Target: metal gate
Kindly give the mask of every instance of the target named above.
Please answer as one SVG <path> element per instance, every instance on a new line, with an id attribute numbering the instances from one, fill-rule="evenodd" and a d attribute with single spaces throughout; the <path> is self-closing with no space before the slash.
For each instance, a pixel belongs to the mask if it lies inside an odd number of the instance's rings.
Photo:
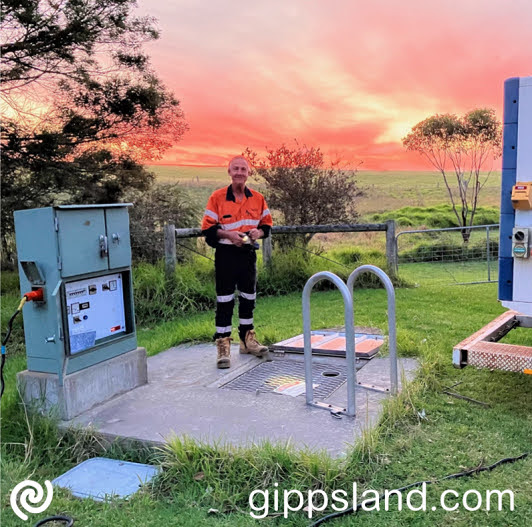
<path id="1" fill-rule="evenodd" d="M 498 260 L 499 224 L 491 224 L 478 226 L 415 230 L 400 232 L 396 237 L 399 276 L 417 284 L 436 282 L 452 284 L 468 284 L 498 282 Z"/>

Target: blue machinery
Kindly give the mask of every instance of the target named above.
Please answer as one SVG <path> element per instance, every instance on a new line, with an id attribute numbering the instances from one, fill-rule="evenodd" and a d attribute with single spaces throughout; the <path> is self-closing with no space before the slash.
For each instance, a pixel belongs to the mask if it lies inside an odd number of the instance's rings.
<path id="1" fill-rule="evenodd" d="M 146 350 L 137 347 L 132 286 L 128 204 L 57 206 L 15 212 L 15 224 L 21 291 L 41 291 L 43 299 L 24 307 L 24 323 L 28 369 L 17 376 L 25 401 L 43 404 L 46 411 L 56 408 L 61 418 L 70 419 L 85 410 L 115 395 L 147 382 Z"/>
<path id="2" fill-rule="evenodd" d="M 470 364 L 476 367 L 532 374 L 532 347 L 498 343 L 514 327 L 532 328 L 532 77 L 506 79 L 504 90 L 504 117 L 499 256 L 499 280 L 498 299 L 508 311 L 453 348 L 453 366 L 460 368 Z"/>
<path id="3" fill-rule="evenodd" d="M 356 376 L 355 355 L 354 302 L 353 288 L 355 280 L 359 275 L 365 272 L 370 272 L 378 276 L 386 288 L 388 301 L 388 314 L 390 369 L 391 393 L 397 395 L 398 383 L 395 306 L 395 294 L 393 286 L 387 274 L 377 267 L 370 265 L 363 265 L 352 272 L 348 279 L 347 286 L 336 274 L 326 271 L 317 273 L 308 280 L 304 288 L 302 298 L 304 342 L 305 379 L 306 391 L 306 404 L 338 413 L 344 413 L 348 416 L 355 417 L 356 413 Z M 340 408 L 314 400 L 313 391 L 312 368 L 311 323 L 310 312 L 310 296 L 313 286 L 322 280 L 329 280 L 339 289 L 343 298 L 346 342 L 347 380 L 347 408 Z"/>
<path id="4" fill-rule="evenodd" d="M 502 172 L 499 262 L 499 299 L 503 306 L 526 315 L 532 315 L 532 260 L 531 256 L 532 240 L 532 77 L 507 79 L 505 84 L 504 119 L 504 132 Z"/>

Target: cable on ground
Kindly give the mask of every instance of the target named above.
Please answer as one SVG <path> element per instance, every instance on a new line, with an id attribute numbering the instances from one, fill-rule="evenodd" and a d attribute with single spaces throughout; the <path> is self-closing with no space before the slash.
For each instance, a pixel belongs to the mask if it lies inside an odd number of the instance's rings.
<path id="1" fill-rule="evenodd" d="M 74 519 L 68 516 L 58 515 L 57 516 L 53 516 L 45 518 L 37 522 L 34 527 L 39 527 L 53 521 L 54 522 L 65 522 L 65 527 L 72 527 L 74 523 Z"/>
<path id="2" fill-rule="evenodd" d="M 490 471 L 503 464 L 516 462 L 516 461 L 524 459 L 530 455 L 530 451 L 515 457 L 504 458 L 488 466 L 481 466 L 462 472 L 448 475 L 444 477 L 434 480 L 419 481 L 394 490 L 394 491 L 402 492 L 410 488 L 422 486 L 423 484 L 427 484 L 427 485 L 440 482 L 451 479 L 456 479 L 480 473 L 486 471 Z M 310 524 L 309 527 L 316 527 L 332 519 L 340 517 L 351 513 L 356 514 L 360 511 L 358 504 L 354 507 L 351 507 L 343 511 L 332 513 Z M 379 496 L 377 501 L 381 501 L 385 497 L 384 493 Z M 366 500 L 369 501 L 376 501 L 374 500 Z"/>
<path id="3" fill-rule="evenodd" d="M 6 335 L 2 341 L 1 352 L 0 375 L 0 381 L 1 385 L 0 394 L 0 400 L 3 395 L 5 386 L 3 373 L 6 357 L 6 345 L 10 337 L 12 330 L 13 323 L 18 314 L 21 313 L 23 307 L 27 300 L 25 295 L 21 300 L 19 305 L 17 309 L 11 317 L 8 322 L 7 328 Z"/>

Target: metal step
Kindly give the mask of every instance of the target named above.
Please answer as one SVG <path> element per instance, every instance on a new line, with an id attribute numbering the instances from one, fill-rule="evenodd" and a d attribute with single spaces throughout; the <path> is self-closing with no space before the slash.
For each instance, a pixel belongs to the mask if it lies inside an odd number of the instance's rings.
<path id="1" fill-rule="evenodd" d="M 522 315 L 515 311 L 509 310 L 457 345 L 453 349 L 453 365 L 459 369 L 469 365 L 479 368 L 487 368 L 491 370 L 497 370 L 524 373 L 532 373 L 532 347 L 526 346 L 498 343 L 507 333 L 516 327 L 532 328 L 532 317 Z"/>

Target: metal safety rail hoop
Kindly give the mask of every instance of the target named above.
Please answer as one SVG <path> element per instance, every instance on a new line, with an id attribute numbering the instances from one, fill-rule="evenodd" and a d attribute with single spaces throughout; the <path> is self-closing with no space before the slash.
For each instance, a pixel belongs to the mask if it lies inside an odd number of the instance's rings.
<path id="1" fill-rule="evenodd" d="M 396 328 L 396 310 L 395 293 L 393 285 L 387 274 L 378 267 L 371 265 L 363 265 L 353 271 L 349 277 L 346 285 L 354 298 L 354 282 L 358 276 L 365 272 L 369 272 L 375 274 L 381 281 L 385 287 L 387 294 L 388 328 L 389 353 L 390 363 L 390 377 L 391 391 L 392 395 L 396 395 L 398 390 L 398 370 L 397 361 Z"/>
<path id="2" fill-rule="evenodd" d="M 354 310 L 353 287 L 355 279 L 364 272 L 370 272 L 378 276 L 385 286 L 388 298 L 389 349 L 390 356 L 391 378 L 391 393 L 395 395 L 397 391 L 397 364 L 395 310 L 395 293 L 391 281 L 384 271 L 375 266 L 365 265 L 354 270 L 348 278 L 347 285 L 335 274 L 327 271 L 323 271 L 315 274 L 308 280 L 303 290 L 302 301 L 305 375 L 306 404 L 338 413 L 344 413 L 348 416 L 355 417 L 356 413 L 356 371 Z M 314 285 L 323 280 L 329 280 L 340 290 L 344 303 L 344 311 L 346 346 L 347 376 L 347 408 L 337 408 L 322 402 L 314 400 L 312 368 L 311 318 L 310 313 L 310 295 Z"/>

